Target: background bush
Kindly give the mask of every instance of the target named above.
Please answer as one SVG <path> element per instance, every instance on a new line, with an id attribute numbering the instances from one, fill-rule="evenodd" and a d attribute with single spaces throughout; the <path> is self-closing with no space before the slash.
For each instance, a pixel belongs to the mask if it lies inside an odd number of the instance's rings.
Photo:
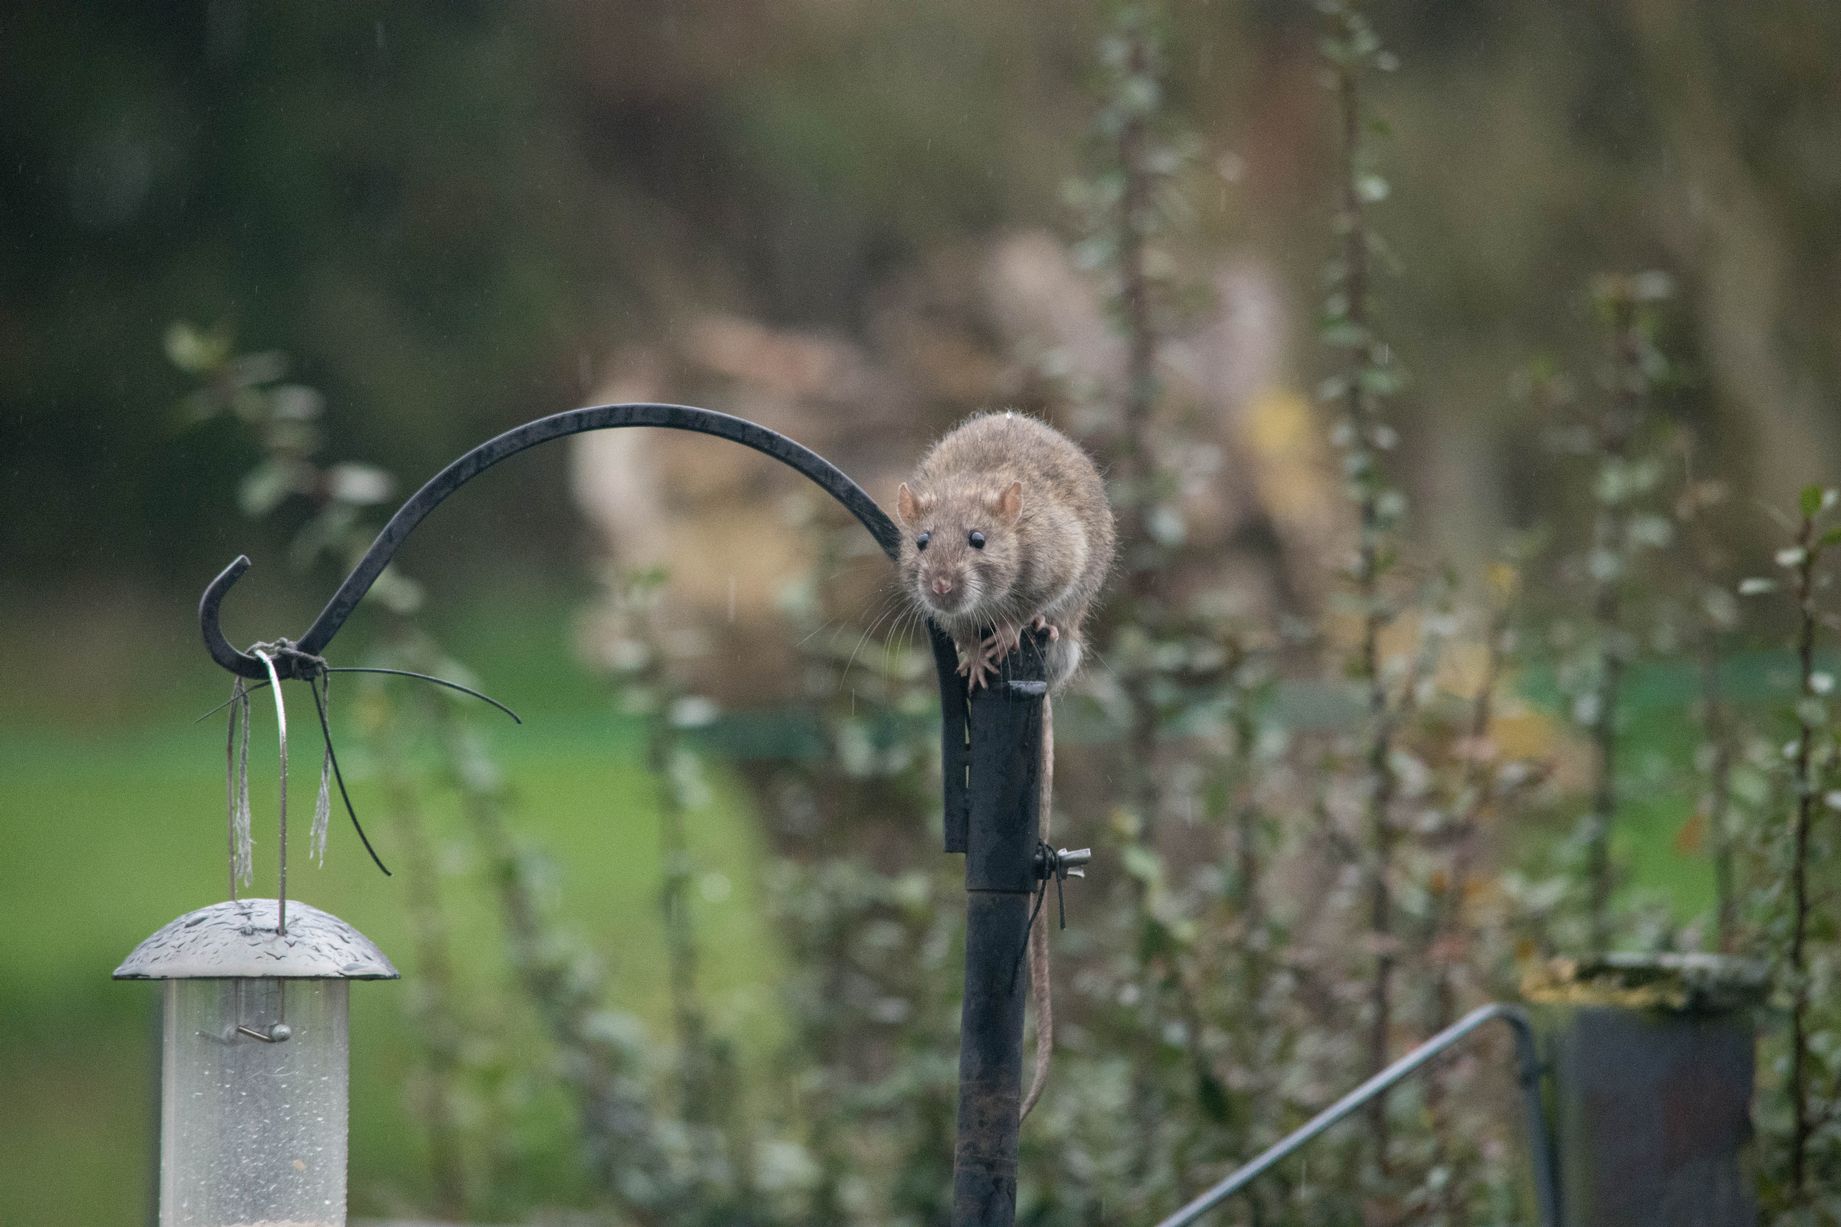
<path id="1" fill-rule="evenodd" d="M 1775 4 L 1745 17 L 1648 5 L 1395 6 L 1099 3 L 1069 15 L 963 3 L 345 11 L 221 2 L 154 17 L 125 4 L 0 18 L 8 241 L 0 254 L 0 403 L 5 409 L 1 892 L 12 938 L 0 980 L 0 1221 L 121 1222 L 148 1201 L 147 1001 L 105 973 L 145 931 L 216 896 L 216 725 L 185 722 L 223 696 L 189 629 L 196 589 L 238 550 L 262 563 L 229 612 L 232 636 L 293 632 L 407 486 L 489 432 L 585 400 L 645 395 L 707 403 L 782 424 L 881 488 L 962 412 L 1003 402 L 1052 416 L 1106 461 L 1128 543 L 1081 690 L 1062 704 L 1061 840 L 1099 851 L 1056 944 L 1060 1052 L 1048 1097 L 1025 1131 L 1024 1216 L 1037 1224 L 1147 1221 L 1553 952 L 1714 948 L 1766 958 L 1775 972 L 1758 1109 L 1766 1205 L 1785 1222 L 1834 1222 L 1840 1167 L 1831 631 L 1833 268 L 1836 22 L 1819 7 Z M 659 451 L 536 456 L 444 510 L 336 647 L 339 657 L 469 676 L 525 710 L 526 731 L 395 682 L 335 685 L 342 762 L 397 881 L 374 879 L 345 835 L 298 889 L 369 931 L 405 966 L 405 983 L 357 994 L 353 1207 L 497 1222 L 583 1211 L 608 1222 L 937 1223 L 948 1198 L 961 892 L 937 845 L 928 668 L 861 535 L 801 489 Z M 1460 1059 L 1274 1177 L 1238 1213 L 1254 1222 L 1501 1222 L 1527 1218 L 1502 1059 Z M 630 508 L 596 501 L 638 472 L 665 476 Z M 777 561 L 751 590 L 736 548 Z"/>

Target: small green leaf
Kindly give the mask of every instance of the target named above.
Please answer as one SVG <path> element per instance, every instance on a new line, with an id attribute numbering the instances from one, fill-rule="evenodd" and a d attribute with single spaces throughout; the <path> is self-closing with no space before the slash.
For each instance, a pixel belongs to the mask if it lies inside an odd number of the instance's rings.
<path id="1" fill-rule="evenodd" d="M 164 346 L 167 358 L 176 367 L 188 374 L 197 375 L 205 374 L 220 367 L 229 358 L 232 343 L 227 331 L 221 328 L 206 330 L 186 322 L 176 322 L 167 329 L 164 339 Z"/>
<path id="2" fill-rule="evenodd" d="M 392 612 L 405 617 L 412 615 L 421 608 L 424 598 L 424 591 L 419 583 L 401 574 L 392 567 L 386 567 L 375 582 L 367 595 L 369 599 L 377 600 Z"/>
<path id="3" fill-rule="evenodd" d="M 1168 547 L 1180 546 L 1186 539 L 1187 525 L 1179 509 L 1169 504 L 1161 503 L 1152 508 L 1146 519 L 1145 527 L 1149 535 L 1161 545 Z"/>
<path id="4" fill-rule="evenodd" d="M 340 463 L 327 470 L 325 477 L 327 492 L 334 500 L 353 505 L 374 505 L 388 500 L 395 486 L 389 473 L 377 467 L 354 463 Z"/>
<path id="5" fill-rule="evenodd" d="M 1674 292 L 1673 280 L 1667 273 L 1655 270 L 1637 273 L 1630 281 L 1628 287 L 1632 298 L 1639 302 L 1659 302 L 1668 299 Z"/>
<path id="6" fill-rule="evenodd" d="M 310 566 L 323 554 L 337 554 L 342 545 L 362 545 L 362 538 L 352 539 L 351 531 L 357 514 L 355 508 L 337 503 L 330 503 L 304 523 L 290 544 L 289 550 L 292 563 L 300 570 Z"/>
<path id="7" fill-rule="evenodd" d="M 1587 557 L 1587 570 L 1591 577 L 1599 583 L 1608 583 L 1621 578 L 1625 570 L 1623 557 L 1613 550 L 1600 548 L 1590 551 Z"/>
<path id="8" fill-rule="evenodd" d="M 1627 529 L 1629 540 L 1636 545 L 1651 548 L 1659 548 L 1667 545 L 1673 537 L 1673 525 L 1667 518 L 1656 515 L 1640 515 L 1632 518 Z"/>
<path id="9" fill-rule="evenodd" d="M 1382 397 L 1394 395 L 1400 390 L 1401 381 L 1398 375 L 1390 369 L 1370 366 L 1363 369 L 1357 375 L 1358 382 L 1363 389 L 1372 395 Z"/>
<path id="10" fill-rule="evenodd" d="M 1345 318 L 1327 320 L 1319 329 L 1319 339 L 1327 346 L 1343 348 L 1354 348 L 1367 344 L 1371 336 L 1367 329 Z"/>
<path id="11" fill-rule="evenodd" d="M 1155 852 L 1141 844 L 1131 844 L 1124 849 L 1122 860 L 1123 867 L 1130 876 L 1146 883 L 1154 883 L 1160 880 L 1162 875 L 1162 862 Z"/>
<path id="12" fill-rule="evenodd" d="M 269 412 L 276 420 L 296 423 L 316 421 L 324 415 L 324 396 L 315 389 L 299 384 L 284 384 L 268 389 L 268 400 Z"/>
<path id="13" fill-rule="evenodd" d="M 1231 1101 L 1226 1089 L 1211 1071 L 1203 1070 L 1198 1075 L 1196 1091 L 1198 1104 L 1209 1118 L 1219 1124 L 1227 1124 L 1231 1118 Z"/>
<path id="14" fill-rule="evenodd" d="M 297 488 L 296 475 L 292 467 L 277 461 L 267 461 L 251 470 L 241 481 L 238 491 L 238 501 L 245 515 L 254 518 L 269 513 Z"/>

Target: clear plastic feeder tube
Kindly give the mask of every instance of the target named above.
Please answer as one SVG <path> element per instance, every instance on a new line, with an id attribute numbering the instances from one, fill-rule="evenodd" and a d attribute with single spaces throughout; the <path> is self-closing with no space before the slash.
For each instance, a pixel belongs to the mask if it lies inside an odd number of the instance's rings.
<path id="1" fill-rule="evenodd" d="M 346 1221 L 348 1049 L 347 982 L 340 980 L 190 980 L 168 980 L 165 989 L 160 1223 L 164 1227 L 343 1227 Z"/>

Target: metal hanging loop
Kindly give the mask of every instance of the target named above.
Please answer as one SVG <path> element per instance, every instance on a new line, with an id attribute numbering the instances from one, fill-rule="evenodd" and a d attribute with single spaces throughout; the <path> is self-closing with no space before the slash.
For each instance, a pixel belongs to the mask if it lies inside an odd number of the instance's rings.
<path id="1" fill-rule="evenodd" d="M 277 907 L 277 932 L 285 936 L 287 929 L 287 813 L 288 787 L 288 736 L 285 705 L 273 656 L 269 654 L 274 645 L 259 645 L 252 651 L 270 676 L 278 723 L 279 751 L 279 825 L 278 848 L 279 865 Z"/>

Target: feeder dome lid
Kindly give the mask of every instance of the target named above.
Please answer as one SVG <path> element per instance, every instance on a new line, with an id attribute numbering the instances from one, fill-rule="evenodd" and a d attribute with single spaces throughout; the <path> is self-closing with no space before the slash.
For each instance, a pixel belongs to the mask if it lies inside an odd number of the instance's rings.
<path id="1" fill-rule="evenodd" d="M 115 979 L 275 978 L 330 979 L 398 979 L 400 973 L 376 945 L 347 923 L 322 910 L 294 900 L 288 900 L 286 935 L 277 932 L 277 901 L 273 899 L 242 899 L 222 902 L 181 915 L 140 943 L 113 973 Z"/>

